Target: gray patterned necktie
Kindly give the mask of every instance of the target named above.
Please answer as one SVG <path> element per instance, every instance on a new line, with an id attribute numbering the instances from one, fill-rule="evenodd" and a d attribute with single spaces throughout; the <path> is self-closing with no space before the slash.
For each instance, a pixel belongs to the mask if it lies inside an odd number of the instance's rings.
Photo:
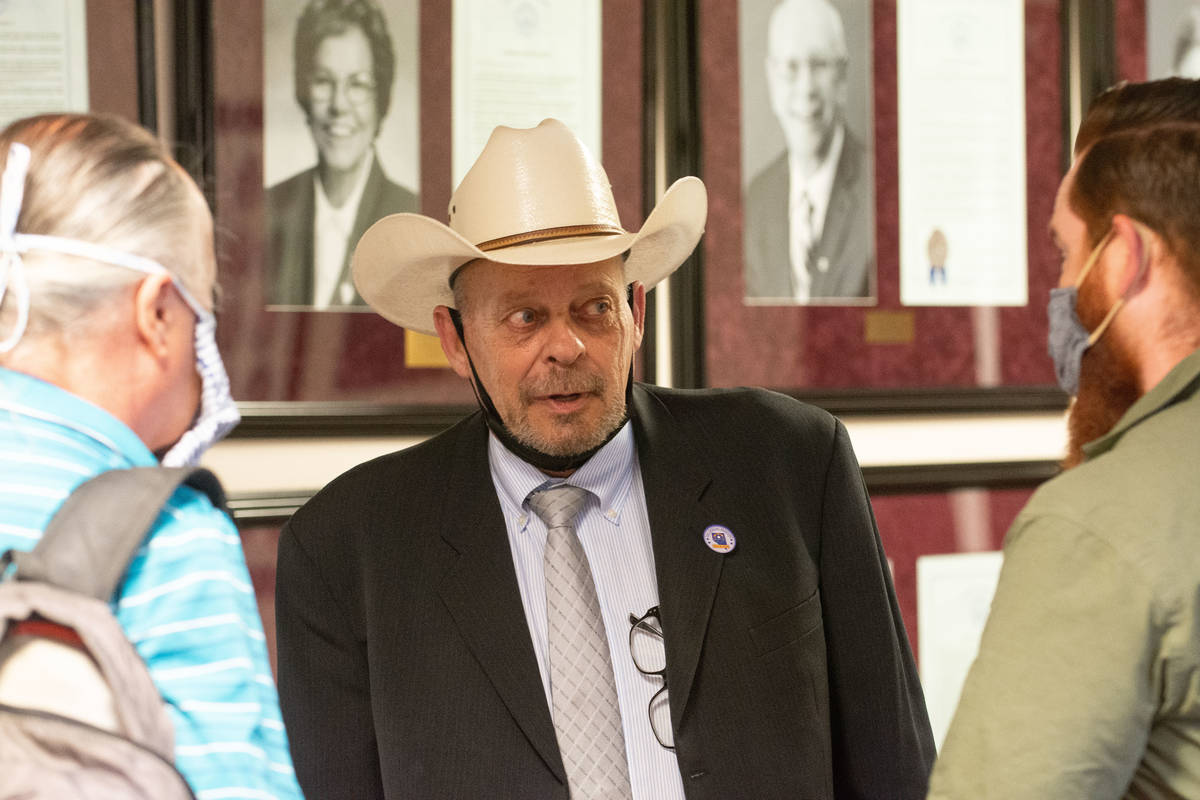
<path id="1" fill-rule="evenodd" d="M 591 493 L 578 487 L 562 484 L 531 493 L 527 503 L 548 528 L 544 560 L 553 718 L 572 800 L 614 800 L 632 797 L 619 706 L 605 629 L 589 563 L 572 523 Z"/>

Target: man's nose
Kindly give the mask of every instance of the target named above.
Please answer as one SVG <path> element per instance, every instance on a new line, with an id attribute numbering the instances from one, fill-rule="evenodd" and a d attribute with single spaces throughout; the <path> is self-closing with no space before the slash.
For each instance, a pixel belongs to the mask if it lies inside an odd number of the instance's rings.
<path id="1" fill-rule="evenodd" d="M 808 65 L 804 64 L 796 68 L 791 79 L 790 88 L 793 95 L 802 98 L 807 98 L 813 94 L 815 90 L 815 83 L 812 72 Z"/>
<path id="2" fill-rule="evenodd" d="M 551 320 L 547 329 L 548 339 L 546 346 L 546 356 L 551 362 L 564 365 L 572 364 L 585 352 L 586 348 L 583 341 L 575 330 L 570 318 L 564 316 Z"/>

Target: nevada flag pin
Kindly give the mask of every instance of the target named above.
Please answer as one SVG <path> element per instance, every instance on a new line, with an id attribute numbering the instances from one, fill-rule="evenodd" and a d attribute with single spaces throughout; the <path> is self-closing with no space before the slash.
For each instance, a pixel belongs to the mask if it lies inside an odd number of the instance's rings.
<path id="1" fill-rule="evenodd" d="M 733 550 L 736 545 L 736 538 L 732 532 L 726 527 L 719 525 L 710 525 L 704 530 L 703 537 L 706 544 L 711 550 L 718 553 L 725 554 Z"/>

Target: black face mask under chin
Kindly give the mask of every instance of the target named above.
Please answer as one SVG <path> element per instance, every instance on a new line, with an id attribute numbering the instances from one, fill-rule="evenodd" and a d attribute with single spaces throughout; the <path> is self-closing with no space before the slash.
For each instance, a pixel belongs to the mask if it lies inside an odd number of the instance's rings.
<path id="1" fill-rule="evenodd" d="M 628 417 L 627 412 L 631 400 L 632 382 L 632 364 L 626 387 L 626 414 L 618 425 L 597 445 L 583 452 L 558 456 L 550 454 L 518 441 L 501 418 L 491 398 L 479 377 L 467 348 L 461 315 L 457 309 L 449 309 L 451 318 L 468 359 L 472 374 L 471 384 L 487 426 L 506 448 L 520 458 L 543 472 L 552 473 L 573 471 L 581 466 L 613 438 L 620 431 Z"/>

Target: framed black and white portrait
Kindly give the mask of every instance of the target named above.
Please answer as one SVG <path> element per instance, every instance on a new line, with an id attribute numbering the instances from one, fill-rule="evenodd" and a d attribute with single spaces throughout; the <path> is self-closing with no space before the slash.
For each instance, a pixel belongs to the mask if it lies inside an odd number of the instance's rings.
<path id="1" fill-rule="evenodd" d="M 263 24 L 263 183 L 265 191 L 265 299 L 267 307 L 346 311 L 366 309 L 350 277 L 349 262 L 355 244 L 371 223 L 388 214 L 420 211 L 418 0 L 265 0 Z"/>
<path id="2" fill-rule="evenodd" d="M 740 0 L 738 14 L 743 182 L 745 303 L 752 305 L 828 304 L 837 305 L 873 305 L 876 294 L 876 276 L 872 101 L 872 38 L 870 5 L 856 0 Z"/>

